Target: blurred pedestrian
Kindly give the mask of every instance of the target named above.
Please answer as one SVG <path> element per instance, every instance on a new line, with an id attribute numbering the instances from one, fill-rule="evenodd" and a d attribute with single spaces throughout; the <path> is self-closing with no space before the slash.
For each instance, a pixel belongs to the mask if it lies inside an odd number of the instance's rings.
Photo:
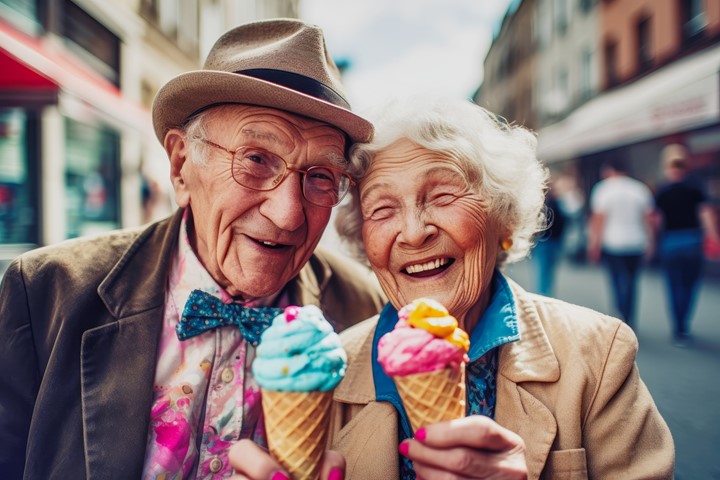
<path id="1" fill-rule="evenodd" d="M 659 255 L 665 275 L 673 322 L 673 341 L 676 346 L 685 346 L 690 339 L 690 320 L 703 265 L 703 237 L 714 243 L 720 241 L 720 235 L 711 210 L 707 204 L 707 197 L 701 189 L 687 181 L 688 151 L 682 144 L 672 144 L 665 147 L 661 154 L 663 172 L 667 182 L 658 191 L 655 198 L 657 217 L 657 226 L 660 230 L 659 245 Z"/>
<path id="2" fill-rule="evenodd" d="M 557 192 L 555 188 L 551 187 L 546 194 L 544 208 L 547 228 L 538 235 L 536 244 L 533 249 L 532 257 L 535 265 L 535 284 L 537 293 L 546 296 L 552 296 L 553 292 L 558 261 L 562 254 L 564 233 L 566 222 L 565 214 L 557 197 Z"/>
<path id="3" fill-rule="evenodd" d="M 602 180 L 593 187 L 590 200 L 591 215 L 589 223 L 588 259 L 595 264 L 602 258 L 608 270 L 614 304 L 621 318 L 630 326 L 634 328 L 635 306 L 638 275 L 644 255 L 651 259 L 653 252 L 652 229 L 653 197 L 648 187 L 641 182 L 629 177 L 626 173 L 622 160 L 614 159 L 603 164 L 601 168 Z"/>

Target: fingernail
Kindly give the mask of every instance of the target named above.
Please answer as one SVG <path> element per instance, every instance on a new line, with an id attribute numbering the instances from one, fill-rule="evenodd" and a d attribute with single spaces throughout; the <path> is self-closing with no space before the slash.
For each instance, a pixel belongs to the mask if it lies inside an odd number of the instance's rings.
<path id="1" fill-rule="evenodd" d="M 344 477 L 342 472 L 339 468 L 335 467 L 331 469 L 331 470 L 328 477 L 328 480 L 343 480 Z"/>
<path id="2" fill-rule="evenodd" d="M 406 456 L 408 455 L 409 450 L 409 446 L 408 442 L 402 442 L 401 444 L 400 442 L 398 449 L 401 455 Z"/>
<path id="3" fill-rule="evenodd" d="M 290 480 L 288 476 L 284 473 L 280 471 L 276 472 L 275 472 L 271 478 L 271 480 Z"/>
<path id="4" fill-rule="evenodd" d="M 421 428 L 416 431 L 415 435 L 415 439 L 423 443 L 425 442 L 427 433 L 425 428 Z"/>

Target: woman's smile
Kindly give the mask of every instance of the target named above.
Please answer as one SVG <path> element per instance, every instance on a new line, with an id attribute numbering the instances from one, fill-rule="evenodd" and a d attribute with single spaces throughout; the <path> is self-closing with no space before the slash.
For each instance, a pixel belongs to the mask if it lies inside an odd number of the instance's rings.
<path id="1" fill-rule="evenodd" d="M 403 273 L 415 278 L 423 278 L 433 276 L 445 271 L 454 262 L 454 258 L 443 257 L 420 263 L 412 264 L 402 269 Z"/>

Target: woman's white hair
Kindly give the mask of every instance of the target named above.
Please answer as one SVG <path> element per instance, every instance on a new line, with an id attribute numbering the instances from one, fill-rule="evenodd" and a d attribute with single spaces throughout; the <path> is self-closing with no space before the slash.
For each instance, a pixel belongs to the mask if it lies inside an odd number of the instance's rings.
<path id="1" fill-rule="evenodd" d="M 376 132 L 372 142 L 353 146 L 350 153 L 352 164 L 358 167 L 353 176 L 360 182 L 371 167 L 374 156 L 399 140 L 406 139 L 428 150 L 448 155 L 459 161 L 467 180 L 487 203 L 486 212 L 509 232 L 512 245 L 508 250 L 498 249 L 497 266 L 518 261 L 529 254 L 534 234 L 545 228 L 544 201 L 548 178 L 547 170 L 536 157 L 536 137 L 524 127 L 509 124 L 492 113 L 469 101 L 453 99 L 409 98 L 390 102 L 365 115 L 375 126 Z M 335 222 L 336 229 L 355 257 L 367 263 L 361 232 L 362 219 L 357 191 L 352 191 L 352 197 L 340 207 Z"/>

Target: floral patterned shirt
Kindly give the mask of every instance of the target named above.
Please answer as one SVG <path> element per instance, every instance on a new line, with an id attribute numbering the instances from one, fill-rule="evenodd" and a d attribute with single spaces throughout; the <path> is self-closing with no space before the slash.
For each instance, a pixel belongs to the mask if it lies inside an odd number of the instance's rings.
<path id="1" fill-rule="evenodd" d="M 187 213 L 181 224 L 177 254 L 172 263 L 167 287 L 162 332 L 159 342 L 154 385 L 154 393 L 144 467 L 143 479 L 216 479 L 229 477 L 232 473 L 228 458 L 228 449 L 238 439 L 249 438 L 261 445 L 266 446 L 259 389 L 250 369 L 256 350 L 243 339 L 240 329 L 235 326 L 223 326 L 183 341 L 178 340 L 175 328 L 191 291 L 197 289 L 210 293 L 226 303 L 234 301 L 229 294 L 219 286 L 205 269 L 191 248 L 187 231 Z M 287 298 L 281 296 L 275 306 L 287 306 Z"/>

